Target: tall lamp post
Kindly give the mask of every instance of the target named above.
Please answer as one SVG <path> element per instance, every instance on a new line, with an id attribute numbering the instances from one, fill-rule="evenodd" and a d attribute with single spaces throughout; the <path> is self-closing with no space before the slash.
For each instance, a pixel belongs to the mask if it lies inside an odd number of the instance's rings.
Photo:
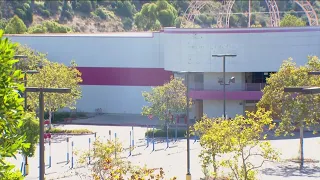
<path id="1" fill-rule="evenodd" d="M 186 78 L 185 76 L 186 86 L 186 97 L 187 101 L 186 114 L 187 122 L 186 120 L 187 130 L 187 169 L 186 180 L 191 180 L 190 165 L 190 135 L 189 118 L 189 72 L 186 72 L 185 74 Z"/>
<path id="2" fill-rule="evenodd" d="M 33 70 L 28 70 L 24 72 L 24 87 L 27 87 L 27 74 L 34 74 L 39 73 L 39 71 Z M 28 160 L 28 156 L 25 155 L 25 162 L 24 171 L 24 175 L 28 175 L 29 173 L 29 167 Z M 27 92 L 25 89 L 24 94 L 24 110 L 26 113 L 27 109 Z"/>
<path id="3" fill-rule="evenodd" d="M 228 84 L 227 84 L 226 84 L 225 77 L 225 63 L 226 57 L 235 57 L 238 55 L 232 54 L 215 54 L 211 56 L 214 57 L 222 57 L 223 59 L 223 81 L 222 83 L 218 82 L 222 85 L 223 85 L 223 92 L 224 96 L 223 101 L 224 99 L 223 104 L 223 116 L 225 120 L 226 118 L 226 85 L 227 85 L 231 84 L 229 83 L 233 83 L 235 82 L 235 78 L 233 77 L 230 79 Z"/>
<path id="4" fill-rule="evenodd" d="M 40 154 L 39 163 L 39 180 L 44 180 L 45 169 L 44 152 L 44 93 L 43 95 L 44 92 L 53 93 L 70 93 L 72 89 L 68 88 L 48 88 L 30 87 L 26 87 L 26 90 L 24 91 L 31 92 L 39 92 L 39 106 L 40 114 L 39 112 L 40 122 L 40 141 L 39 156 Z"/>
<path id="5" fill-rule="evenodd" d="M 24 87 L 27 87 L 27 74 L 35 74 L 40 72 L 36 70 L 27 70 L 23 72 L 24 74 Z M 28 157 L 27 156 L 23 157 L 25 158 L 24 175 L 28 175 L 29 173 Z M 26 113 L 27 109 L 27 92 L 25 89 L 24 93 L 23 98 L 24 96 L 24 110 Z M 15 55 L 14 58 L 17 59 L 24 59 L 28 57 L 25 55 Z"/>
<path id="6" fill-rule="evenodd" d="M 183 73 L 185 76 L 186 94 L 187 103 L 186 112 L 186 117 L 187 135 L 187 169 L 186 180 L 191 180 L 190 165 L 190 135 L 189 118 L 189 105 L 190 107 L 189 100 L 189 72 L 187 71 L 179 71 L 175 73 Z"/>

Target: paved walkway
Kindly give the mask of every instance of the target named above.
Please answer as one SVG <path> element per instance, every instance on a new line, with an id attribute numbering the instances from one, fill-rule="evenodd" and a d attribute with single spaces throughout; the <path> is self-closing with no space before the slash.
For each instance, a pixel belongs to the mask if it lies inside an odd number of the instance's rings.
<path id="1" fill-rule="evenodd" d="M 81 119 L 73 120 L 71 124 L 86 125 L 98 125 L 119 126 L 135 126 L 139 127 L 156 126 L 160 126 L 164 124 L 164 121 L 161 121 L 156 118 L 150 120 L 148 117 L 140 115 L 124 114 L 102 114 L 104 115 L 99 115 L 85 119 Z M 184 119 L 180 119 L 180 121 L 177 126 L 180 126 L 185 127 Z"/>
<path id="2" fill-rule="evenodd" d="M 155 145 L 155 151 L 152 151 L 152 147 L 151 143 L 148 148 L 144 138 L 144 134 L 147 128 L 143 127 L 134 127 L 134 136 L 136 149 L 133 151 L 132 156 L 128 157 L 129 152 L 125 151 L 121 156 L 126 158 L 134 164 L 141 165 L 146 165 L 151 168 L 158 168 L 163 167 L 166 173 L 167 177 L 177 176 L 179 180 L 185 179 L 186 167 L 186 140 L 184 139 L 177 142 L 170 142 L 170 148 L 166 149 L 166 142 L 160 142 Z M 71 170 L 71 163 L 66 164 L 67 156 L 67 147 L 66 138 L 70 137 L 69 152 L 71 155 L 71 143 L 74 142 L 74 150 L 83 151 L 89 149 L 89 137 L 93 141 L 94 135 L 85 135 L 83 136 L 53 136 L 51 148 L 51 154 L 52 160 L 51 167 L 46 166 L 46 179 L 76 180 L 81 179 L 91 179 L 89 178 L 80 178 L 80 174 L 88 174 L 91 166 L 81 166 L 77 163 L 78 157 L 74 154 L 74 166 Z M 276 163 L 268 162 L 260 169 L 259 176 L 259 180 L 293 180 L 320 179 L 320 168 L 319 163 L 306 163 L 304 170 L 300 171 L 298 164 L 292 163 Z M 131 127 L 121 126 L 105 126 L 101 123 L 111 123 L 115 124 L 121 122 L 126 125 L 129 122 L 133 122 L 136 120 L 142 124 L 151 121 L 147 119 L 141 120 L 137 117 L 128 116 L 128 121 L 123 116 L 114 118 L 108 114 L 108 118 L 102 117 L 91 121 L 101 124 L 97 126 L 81 125 L 60 125 L 60 128 L 73 129 L 85 128 L 97 132 L 97 136 L 104 140 L 109 139 L 109 129 L 111 132 L 111 138 L 114 139 L 114 133 L 117 133 L 117 137 L 123 144 L 125 148 L 129 146 Z M 291 139 L 282 139 L 280 138 L 271 140 L 272 146 L 282 152 L 281 158 L 285 159 L 297 157 L 299 145 L 299 139 L 295 138 Z M 200 144 L 191 139 L 191 171 L 193 180 L 199 180 L 203 175 L 200 160 L 198 156 L 201 150 Z M 320 146 L 320 138 L 308 134 L 304 144 L 305 150 L 305 158 L 310 158 L 320 160 L 319 152 Z M 25 178 L 28 180 L 34 180 L 38 179 L 38 147 L 34 158 L 29 158 L 30 168 L 30 174 Z M 17 159 L 10 159 L 16 166 L 19 170 L 22 160 L 21 156 L 18 156 Z M 48 165 L 49 152 L 50 148 L 46 143 L 46 164 Z M 259 161 L 258 159 L 253 159 L 254 162 Z"/>

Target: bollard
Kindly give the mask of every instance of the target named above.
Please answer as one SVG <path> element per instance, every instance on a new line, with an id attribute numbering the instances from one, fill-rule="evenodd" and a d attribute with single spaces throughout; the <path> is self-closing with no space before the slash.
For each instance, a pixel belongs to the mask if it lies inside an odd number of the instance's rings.
<path id="1" fill-rule="evenodd" d="M 135 144 L 134 146 L 134 127 L 132 125 L 132 146 L 134 149 Z"/>
<path id="2" fill-rule="evenodd" d="M 155 145 L 154 132 L 154 125 L 153 127 L 153 131 L 152 129 L 153 133 L 153 151 L 155 151 Z"/>
<path id="3" fill-rule="evenodd" d="M 167 146 L 166 148 L 169 148 L 169 139 L 168 135 L 169 127 L 167 123 L 167 134 L 166 138 Z"/>
<path id="4" fill-rule="evenodd" d="M 149 126 L 147 124 L 147 149 L 149 146 Z"/>
<path id="5" fill-rule="evenodd" d="M 71 150 L 71 168 L 72 170 L 74 166 L 74 162 L 73 151 L 74 143 L 72 140 L 71 147 L 72 145 Z"/>
<path id="6" fill-rule="evenodd" d="M 49 139 L 49 167 L 51 167 L 51 139 Z"/>
<path id="7" fill-rule="evenodd" d="M 130 143 L 129 148 L 129 156 L 131 156 L 132 155 L 131 150 L 131 130 L 130 132 L 130 138 L 129 145 Z"/>
<path id="8" fill-rule="evenodd" d="M 175 131 L 175 143 L 177 140 L 177 131 L 178 127 L 177 129 L 177 124 L 176 122 Z"/>
<path id="9" fill-rule="evenodd" d="M 23 175 L 24 177 L 25 175 L 23 172 L 24 166 L 24 162 L 21 162 L 21 166 L 20 170 Z"/>
<path id="10" fill-rule="evenodd" d="M 116 157 L 117 153 L 116 150 L 117 152 L 116 146 L 116 142 L 117 134 L 115 132 L 115 159 Z"/>
<path id="11" fill-rule="evenodd" d="M 111 135 L 111 130 L 109 130 L 109 140 L 111 141 L 112 140 Z"/>
<path id="12" fill-rule="evenodd" d="M 69 138 L 68 136 L 66 141 L 67 145 L 67 149 L 66 158 L 67 156 L 66 164 L 68 164 L 70 160 L 69 157 Z"/>
<path id="13" fill-rule="evenodd" d="M 90 148 L 91 142 L 91 138 L 89 138 L 89 147 L 88 160 L 88 164 L 92 163 L 91 162 L 90 155 Z"/>
<path id="14" fill-rule="evenodd" d="M 95 131 L 94 136 L 94 141 L 96 141 L 96 137 L 97 133 Z M 93 153 L 95 156 L 95 147 L 93 147 Z"/>
<path id="15" fill-rule="evenodd" d="M 44 164 L 46 167 L 46 142 L 44 145 Z"/>

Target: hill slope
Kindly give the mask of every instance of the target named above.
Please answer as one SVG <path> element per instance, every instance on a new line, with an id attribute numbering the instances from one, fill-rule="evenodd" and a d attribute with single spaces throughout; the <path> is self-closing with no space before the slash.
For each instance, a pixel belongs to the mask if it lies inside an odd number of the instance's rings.
<path id="1" fill-rule="evenodd" d="M 177 0 L 120 0 L 116 1 L 96 0 L 26 0 L 5 0 L 0 2 L 0 29 L 7 29 L 5 33 L 55 33 L 80 32 L 85 33 L 108 32 L 137 31 L 143 31 L 158 30 L 163 27 L 172 26 L 180 27 L 183 15 L 191 1 Z M 251 7 L 251 26 L 264 27 L 268 26 L 269 20 L 268 8 L 264 0 L 252 0 Z M 212 1 L 212 8 L 204 7 L 200 15 L 195 18 L 194 25 L 198 27 L 215 27 L 217 17 L 215 15 L 221 6 L 220 0 Z M 248 23 L 248 18 L 246 14 L 248 10 L 248 1 L 236 1 L 232 10 L 233 13 L 230 18 L 230 27 L 247 27 Z M 300 7 L 292 1 L 285 1 L 279 0 L 277 3 L 282 17 L 288 14 L 292 14 L 291 20 L 296 17 L 301 18 L 302 23 L 298 23 L 298 26 L 307 25 L 307 17 Z M 320 2 L 316 0 L 311 0 L 315 10 L 319 15 L 320 11 Z M 13 18 L 16 14 L 17 18 Z"/>

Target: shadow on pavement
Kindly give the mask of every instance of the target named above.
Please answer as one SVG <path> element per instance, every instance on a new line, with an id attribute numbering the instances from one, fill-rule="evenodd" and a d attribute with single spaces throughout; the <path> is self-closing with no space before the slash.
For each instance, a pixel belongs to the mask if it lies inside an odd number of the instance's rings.
<path id="1" fill-rule="evenodd" d="M 268 135 L 267 141 L 268 140 L 278 140 L 293 139 L 299 139 L 300 135 L 299 132 L 293 132 L 294 134 L 294 136 L 289 135 L 285 136 L 281 135 L 282 136 L 276 136 L 275 137 L 274 132 L 271 132 L 271 131 L 267 133 Z M 314 132 L 304 132 L 304 138 L 311 138 L 320 137 L 320 133 L 314 134 L 312 133 Z"/>
<path id="2" fill-rule="evenodd" d="M 316 166 L 306 165 L 301 171 L 299 165 L 295 164 L 288 164 L 286 165 L 279 165 L 272 168 L 266 168 L 262 170 L 261 169 L 262 174 L 272 176 L 292 177 L 294 176 L 313 177 L 320 178 L 320 167 L 318 166 Z"/>
<path id="3" fill-rule="evenodd" d="M 52 135 L 51 142 L 52 143 L 57 143 L 66 142 L 68 136 L 66 135 L 54 135 L 53 137 Z"/>

